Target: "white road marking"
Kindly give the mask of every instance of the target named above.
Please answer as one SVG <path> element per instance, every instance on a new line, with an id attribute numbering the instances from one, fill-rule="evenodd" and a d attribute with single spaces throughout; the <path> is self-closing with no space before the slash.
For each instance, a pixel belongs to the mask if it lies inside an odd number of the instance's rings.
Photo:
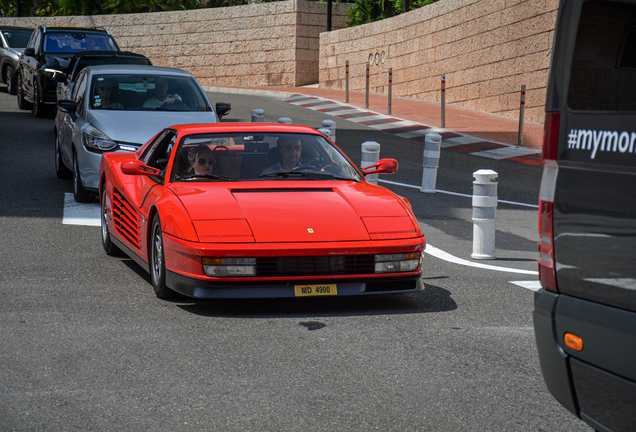
<path id="1" fill-rule="evenodd" d="M 538 271 L 527 270 L 504 267 L 470 261 L 456 257 L 427 243 L 425 253 L 429 254 L 443 260 L 457 264 L 472 267 L 496 271 L 515 273 L 522 274 L 534 275 L 538 276 Z"/>
<path id="2" fill-rule="evenodd" d="M 542 288 L 541 284 L 538 280 L 534 281 L 508 281 L 511 283 L 516 285 L 533 291 L 537 291 Z"/>
<path id="3" fill-rule="evenodd" d="M 64 201 L 63 224 L 70 225 L 97 226 L 101 226 L 100 211 L 100 205 L 96 203 L 78 203 L 75 201 L 72 193 L 65 193 Z"/>

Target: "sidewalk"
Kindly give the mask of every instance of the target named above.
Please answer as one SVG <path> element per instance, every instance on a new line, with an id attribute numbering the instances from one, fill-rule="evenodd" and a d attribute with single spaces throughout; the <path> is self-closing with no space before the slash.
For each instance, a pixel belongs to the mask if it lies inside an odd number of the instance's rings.
<path id="1" fill-rule="evenodd" d="M 320 88 L 316 86 L 292 87 L 240 87 L 220 86 L 206 88 L 206 90 L 233 93 L 260 93 L 272 96 L 279 94 L 283 96 L 285 101 L 307 108 L 315 110 L 414 140 L 423 141 L 425 133 L 436 132 L 443 136 L 442 147 L 479 156 L 501 159 L 519 163 L 542 166 L 541 154 L 543 131 L 543 124 L 524 122 L 522 147 L 517 146 L 519 124 L 518 120 L 484 112 L 446 104 L 445 121 L 445 128 L 440 128 L 441 120 L 440 103 L 403 97 L 392 97 L 392 114 L 387 116 L 388 106 L 387 94 L 369 94 L 369 108 L 365 108 L 365 92 L 349 91 L 349 102 L 345 103 L 345 90 Z"/>

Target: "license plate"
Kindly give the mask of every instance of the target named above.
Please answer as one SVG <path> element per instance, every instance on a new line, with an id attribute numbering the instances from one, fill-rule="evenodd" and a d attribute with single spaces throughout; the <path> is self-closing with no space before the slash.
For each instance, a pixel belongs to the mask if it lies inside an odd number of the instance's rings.
<path id="1" fill-rule="evenodd" d="M 295 292 L 295 296 L 318 296 L 333 295 L 337 295 L 337 284 L 323 284 L 321 285 L 300 285 L 294 286 Z"/>

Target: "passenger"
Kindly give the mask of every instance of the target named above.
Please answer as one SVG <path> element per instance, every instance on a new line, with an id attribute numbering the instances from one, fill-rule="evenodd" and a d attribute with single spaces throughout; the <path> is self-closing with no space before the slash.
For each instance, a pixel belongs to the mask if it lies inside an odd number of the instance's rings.
<path id="1" fill-rule="evenodd" d="M 301 166 L 300 159 L 302 148 L 302 144 L 300 139 L 296 137 L 283 137 L 279 139 L 277 149 L 280 154 L 280 161 L 264 169 L 261 175 L 276 173 L 281 173 L 288 172 L 297 167 Z"/>
<path id="2" fill-rule="evenodd" d="M 201 144 L 190 149 L 188 153 L 188 159 L 190 163 L 190 171 L 194 170 L 194 174 L 201 175 L 212 174 L 213 169 L 216 161 L 213 153 L 207 145 Z"/>
<path id="3" fill-rule="evenodd" d="M 98 81 L 96 85 L 96 89 L 94 97 L 94 102 L 93 104 L 95 108 L 109 109 L 113 109 L 118 110 L 124 109 L 124 106 L 120 102 L 116 102 L 112 100 L 111 95 L 116 92 L 118 88 L 118 84 L 114 80 L 106 78 L 102 80 L 98 79 Z"/>
<path id="4" fill-rule="evenodd" d="M 182 98 L 177 94 L 168 94 L 168 83 L 166 78 L 161 77 L 155 79 L 155 96 L 149 99 L 144 102 L 143 107 L 148 108 L 157 108 L 161 107 L 164 103 L 171 104 L 177 101 L 181 102 Z"/>

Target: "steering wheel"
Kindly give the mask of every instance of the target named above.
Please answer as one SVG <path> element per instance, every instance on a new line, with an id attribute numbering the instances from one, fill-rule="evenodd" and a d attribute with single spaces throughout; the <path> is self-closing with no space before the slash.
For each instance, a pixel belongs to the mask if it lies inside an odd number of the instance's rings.
<path id="1" fill-rule="evenodd" d="M 216 145 L 216 146 L 214 150 L 215 151 L 219 150 L 224 151 L 229 151 L 228 147 L 224 145 Z"/>
<path id="2" fill-rule="evenodd" d="M 165 102 L 158 108 L 163 109 L 168 109 L 178 111 L 190 111 L 191 107 L 185 103 L 181 101 L 176 100 L 172 103 Z"/>
<path id="3" fill-rule="evenodd" d="M 317 169 L 315 166 L 311 165 L 302 165 L 294 168 L 290 171 L 288 172 L 307 172 L 316 171 Z"/>

